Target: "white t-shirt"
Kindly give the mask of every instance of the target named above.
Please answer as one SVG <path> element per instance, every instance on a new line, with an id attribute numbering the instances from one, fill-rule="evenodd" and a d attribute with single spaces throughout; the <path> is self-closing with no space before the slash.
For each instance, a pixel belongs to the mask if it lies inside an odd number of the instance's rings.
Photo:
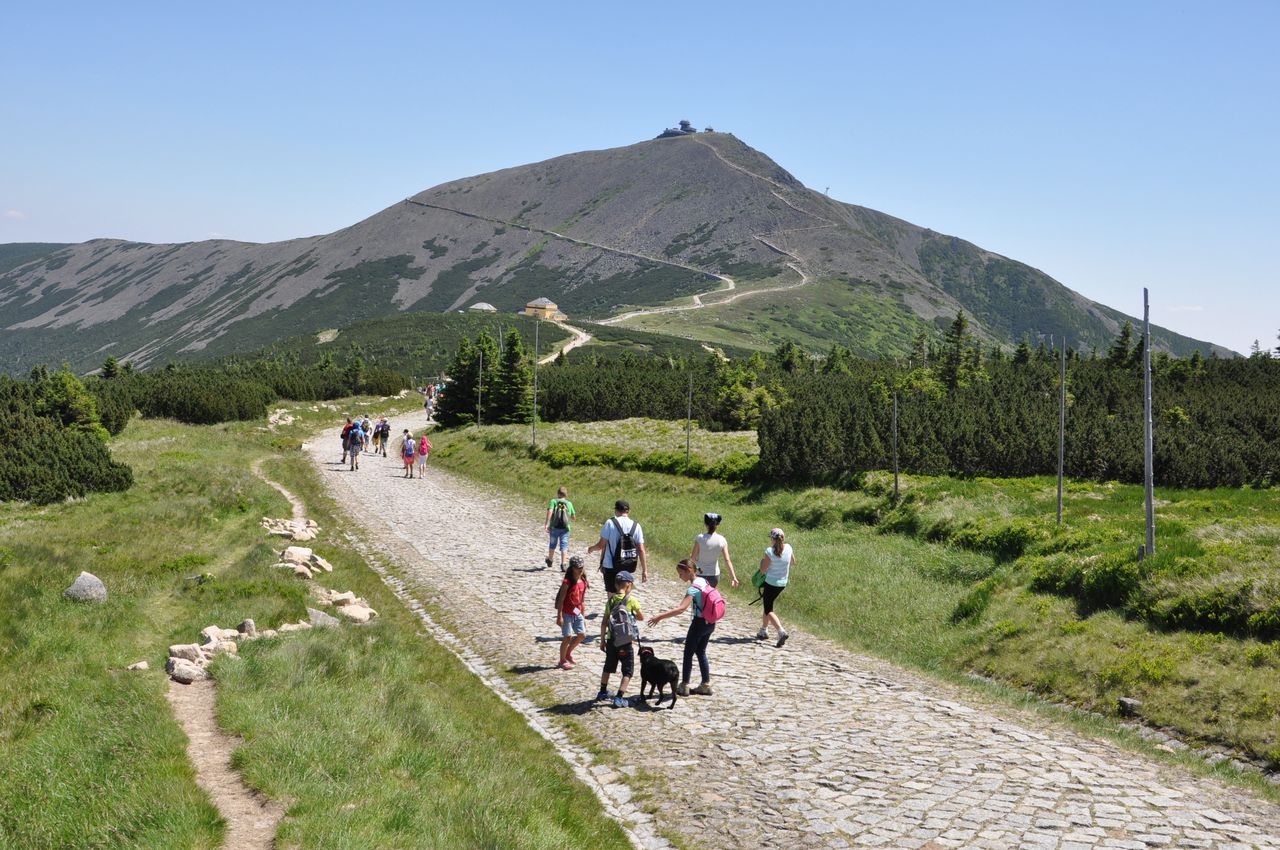
<path id="1" fill-rule="evenodd" d="M 709 533 L 698 534 L 695 539 L 698 546 L 697 573 L 702 576 L 720 576 L 720 559 L 728 541 L 718 532 Z"/>
<path id="2" fill-rule="evenodd" d="M 776 587 L 785 587 L 788 583 L 793 551 L 790 544 L 784 543 L 781 555 L 776 555 L 772 546 L 766 547 L 764 551 L 765 556 L 768 560 L 768 567 L 765 574 L 766 583 Z"/>
<path id="3" fill-rule="evenodd" d="M 605 522 L 601 532 L 601 536 L 607 544 L 603 554 L 602 568 L 608 570 L 613 568 L 613 553 L 620 539 L 616 523 L 620 525 L 623 531 L 631 534 L 633 543 L 638 547 L 644 543 L 642 528 L 638 522 L 626 516 L 616 516 Z"/>

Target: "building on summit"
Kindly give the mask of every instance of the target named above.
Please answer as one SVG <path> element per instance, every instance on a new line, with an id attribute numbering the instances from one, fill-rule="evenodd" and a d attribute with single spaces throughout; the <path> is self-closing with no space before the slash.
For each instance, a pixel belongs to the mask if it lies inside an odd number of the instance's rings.
<path id="1" fill-rule="evenodd" d="M 492 312 L 497 312 L 497 308 L 486 302 L 477 302 L 469 307 L 469 310 L 475 311 Z"/>
<path id="2" fill-rule="evenodd" d="M 524 315 L 552 321 L 565 321 L 569 317 L 561 311 L 555 303 L 544 297 L 540 297 L 528 303 L 523 311 Z"/>

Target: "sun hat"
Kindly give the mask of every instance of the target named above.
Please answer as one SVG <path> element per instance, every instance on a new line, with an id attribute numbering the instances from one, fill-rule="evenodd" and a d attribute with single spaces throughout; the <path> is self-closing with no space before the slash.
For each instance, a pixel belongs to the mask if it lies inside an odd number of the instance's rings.
<path id="1" fill-rule="evenodd" d="M 628 571 L 619 571 L 615 576 L 615 583 L 625 582 L 634 584 L 634 576 Z"/>
<path id="2" fill-rule="evenodd" d="M 784 538 L 784 534 L 783 529 L 774 527 L 769 534 L 772 539 Z"/>
<path id="3" fill-rule="evenodd" d="M 575 555 L 570 557 L 568 564 L 569 568 L 576 568 L 583 567 L 584 563 L 582 556 L 578 555 Z"/>

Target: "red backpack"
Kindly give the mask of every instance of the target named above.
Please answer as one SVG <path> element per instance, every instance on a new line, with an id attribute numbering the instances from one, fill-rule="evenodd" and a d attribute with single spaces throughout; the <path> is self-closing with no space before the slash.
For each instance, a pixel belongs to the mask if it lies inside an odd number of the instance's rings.
<path id="1" fill-rule="evenodd" d="M 702 617 L 708 624 L 713 624 L 721 620 L 725 614 L 726 608 L 726 601 L 717 589 L 708 584 L 702 591 Z"/>

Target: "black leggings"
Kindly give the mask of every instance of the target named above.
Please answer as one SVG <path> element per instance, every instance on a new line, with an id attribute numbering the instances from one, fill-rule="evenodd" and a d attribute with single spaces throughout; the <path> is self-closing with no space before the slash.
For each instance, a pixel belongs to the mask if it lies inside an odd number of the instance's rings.
<path id="1" fill-rule="evenodd" d="M 719 574 L 713 575 L 703 575 L 699 574 L 699 577 L 704 579 L 710 586 L 714 588 L 718 587 Z"/>
<path id="2" fill-rule="evenodd" d="M 692 666 L 692 660 L 696 656 L 698 661 L 700 674 L 703 682 L 709 681 L 710 677 L 709 665 L 706 652 L 710 638 L 716 627 L 716 623 L 709 623 L 701 617 L 695 617 L 689 626 L 684 645 L 682 676 L 682 682 L 689 682 Z"/>
<path id="3" fill-rule="evenodd" d="M 762 588 L 763 606 L 764 615 L 767 615 L 773 612 L 774 604 L 777 598 L 783 591 L 786 587 L 780 587 L 765 583 Z"/>

